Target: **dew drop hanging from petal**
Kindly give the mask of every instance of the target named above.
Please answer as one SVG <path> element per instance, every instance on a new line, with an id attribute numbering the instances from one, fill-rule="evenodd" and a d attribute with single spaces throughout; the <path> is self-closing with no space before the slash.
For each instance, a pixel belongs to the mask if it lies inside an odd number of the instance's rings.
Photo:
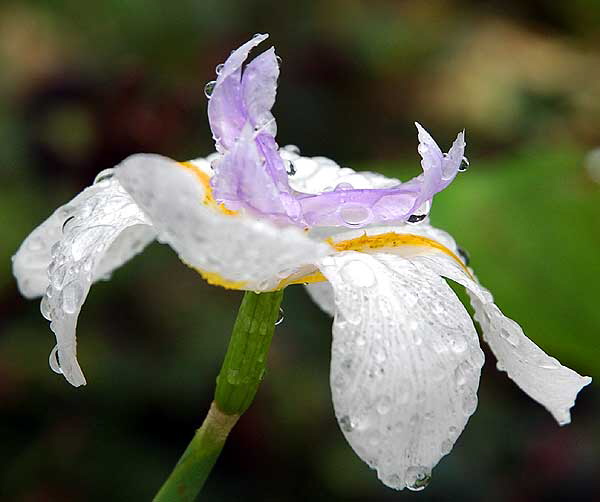
<path id="1" fill-rule="evenodd" d="M 279 310 L 279 316 L 277 320 L 274 325 L 277 326 L 281 324 L 283 322 L 284 318 L 284 312 L 283 308 L 280 307 Z"/>
<path id="2" fill-rule="evenodd" d="M 458 170 L 459 172 L 463 172 L 469 169 L 470 165 L 470 163 L 467 157 L 465 156 L 464 155 L 459 166 Z"/>
<path id="3" fill-rule="evenodd" d="M 60 362 L 58 354 L 58 346 L 56 345 L 52 350 L 49 356 L 49 365 L 52 371 L 53 371 L 58 374 L 63 374 L 62 370 L 60 366 Z"/>
<path id="4" fill-rule="evenodd" d="M 214 90 L 216 85 L 216 81 L 213 80 L 206 83 L 204 87 L 204 93 L 207 98 L 210 99 Z"/>
<path id="5" fill-rule="evenodd" d="M 224 65 L 222 62 L 215 67 L 215 72 L 217 76 L 221 74 L 223 67 L 224 69 Z"/>
<path id="6" fill-rule="evenodd" d="M 414 466 L 407 469 L 405 479 L 406 477 L 406 485 L 409 490 L 414 491 L 420 491 L 424 490 L 429 483 L 431 479 L 430 473 L 428 469 L 422 466 Z"/>

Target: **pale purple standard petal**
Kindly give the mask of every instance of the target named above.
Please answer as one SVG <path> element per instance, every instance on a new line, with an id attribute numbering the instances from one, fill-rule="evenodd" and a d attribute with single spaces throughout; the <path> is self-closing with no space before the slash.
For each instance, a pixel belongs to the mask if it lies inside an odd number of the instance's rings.
<path id="1" fill-rule="evenodd" d="M 249 53 L 253 48 L 269 37 L 265 34 L 255 36 L 232 53 L 223 65 L 217 79 L 208 104 L 208 117 L 211 128 L 218 150 L 231 148 L 238 137 L 247 119 L 247 115 L 243 105 L 242 93 L 241 68 Z"/>

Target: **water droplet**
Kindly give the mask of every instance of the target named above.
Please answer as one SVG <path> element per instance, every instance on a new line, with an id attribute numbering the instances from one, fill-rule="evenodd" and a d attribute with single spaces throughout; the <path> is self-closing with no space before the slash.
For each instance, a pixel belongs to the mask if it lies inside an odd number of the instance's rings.
<path id="1" fill-rule="evenodd" d="M 81 286 L 76 282 L 72 282 L 65 287 L 61 294 L 62 303 L 62 307 L 65 313 L 72 314 L 76 312 L 80 305 L 83 298 L 83 290 Z"/>
<path id="2" fill-rule="evenodd" d="M 284 312 L 283 308 L 280 307 L 279 310 L 279 316 L 276 322 L 275 321 L 275 326 L 277 326 L 281 324 L 283 322 L 284 318 Z"/>
<path id="3" fill-rule="evenodd" d="M 63 374 L 62 370 L 60 366 L 60 362 L 58 352 L 58 346 L 56 345 L 52 350 L 49 356 L 49 363 L 50 367 L 54 372 L 58 374 Z"/>
<path id="4" fill-rule="evenodd" d="M 290 176 L 294 176 L 296 173 L 296 169 L 293 162 L 289 161 L 287 161 L 286 166 L 286 171 L 289 177 Z"/>
<path id="5" fill-rule="evenodd" d="M 46 320 L 51 321 L 52 319 L 52 307 L 48 295 L 44 295 L 40 303 L 40 311 L 42 315 Z"/>
<path id="6" fill-rule="evenodd" d="M 334 190 L 337 191 L 342 191 L 351 190 L 354 188 L 352 184 L 347 182 L 343 182 L 336 185 Z"/>
<path id="7" fill-rule="evenodd" d="M 377 363 L 382 363 L 386 361 L 387 357 L 386 351 L 381 348 L 379 348 L 374 351 L 373 357 Z"/>
<path id="8" fill-rule="evenodd" d="M 541 368 L 546 369 L 557 369 L 561 366 L 559 362 L 556 358 L 552 357 L 548 357 L 544 355 L 535 358 L 534 360 L 537 365 Z"/>
<path id="9" fill-rule="evenodd" d="M 413 466 L 408 468 L 405 475 L 406 483 L 407 488 L 412 491 L 420 491 L 424 489 L 430 483 L 431 477 L 430 470 L 423 466 Z"/>
<path id="10" fill-rule="evenodd" d="M 214 90 L 216 85 L 216 81 L 210 81 L 205 84 L 204 89 L 204 93 L 207 98 L 210 99 Z"/>
<path id="11" fill-rule="evenodd" d="M 49 280 L 53 287 L 57 289 L 61 289 L 64 283 L 64 280 L 66 276 L 67 270 L 66 265 L 62 265 L 53 269 L 53 273 L 51 273 L 49 268 Z"/>
<path id="12" fill-rule="evenodd" d="M 410 216 L 409 217 L 407 220 L 408 223 L 412 223 L 412 224 L 421 222 L 423 220 L 427 217 L 427 214 L 422 214 L 420 215 L 414 214 Z"/>
<path id="13" fill-rule="evenodd" d="M 376 284 L 376 278 L 374 272 L 365 264 L 358 260 L 351 260 L 342 267 L 341 272 L 341 276 L 345 281 L 358 287 L 371 287 Z"/>
<path id="14" fill-rule="evenodd" d="M 459 172 L 463 172 L 467 170 L 470 166 L 470 163 L 467 157 L 465 156 L 464 155 L 459 166 L 458 170 Z"/>
<path id="15" fill-rule="evenodd" d="M 464 353 L 468 347 L 468 343 L 465 337 L 461 335 L 457 335 L 449 340 L 450 347 L 453 352 L 457 354 Z"/>
<path id="16" fill-rule="evenodd" d="M 463 410 L 466 416 L 472 415 L 475 411 L 477 407 L 478 401 L 476 394 L 472 393 L 467 393 L 463 398 Z"/>
<path id="17" fill-rule="evenodd" d="M 280 56 L 276 55 L 276 60 L 278 65 L 281 65 L 282 61 L 282 58 Z"/>
<path id="18" fill-rule="evenodd" d="M 111 179 L 114 175 L 114 169 L 110 168 L 101 171 L 97 174 L 93 182 L 93 184 L 99 184 L 105 181 L 107 181 Z"/>
<path id="19" fill-rule="evenodd" d="M 75 216 L 70 216 L 63 222 L 62 229 L 63 234 L 67 232 L 72 225 L 73 221 L 75 220 Z"/>
<path id="20" fill-rule="evenodd" d="M 339 216 L 346 226 L 353 227 L 360 227 L 369 223 L 372 217 L 372 213 L 370 208 L 358 203 L 346 203 L 339 210 Z"/>
<path id="21" fill-rule="evenodd" d="M 44 246 L 44 240 L 39 236 L 33 236 L 35 237 L 30 238 L 27 245 L 28 250 L 34 252 L 42 250 Z"/>
<path id="22" fill-rule="evenodd" d="M 470 256 L 468 252 L 463 249 L 459 247 L 458 246 L 457 251 L 457 252 L 459 256 L 465 265 L 466 266 L 468 266 L 470 262 Z"/>
<path id="23" fill-rule="evenodd" d="M 215 72 L 217 76 L 220 75 L 224 67 L 224 64 L 222 63 L 220 64 L 218 64 L 215 68 Z"/>
<path id="24" fill-rule="evenodd" d="M 343 415 L 338 421 L 339 424 L 341 428 L 344 432 L 351 432 L 355 429 L 356 425 L 348 415 Z"/>
<path id="25" fill-rule="evenodd" d="M 506 329 L 505 328 L 501 328 L 500 332 L 500 336 L 506 340 L 511 346 L 516 347 L 519 345 L 519 341 L 518 337 Z"/>
<path id="26" fill-rule="evenodd" d="M 376 405 L 376 410 L 378 414 L 383 415 L 384 415 L 390 412 L 392 405 L 392 401 L 390 397 L 388 396 L 382 396 L 377 400 Z"/>
<path id="27" fill-rule="evenodd" d="M 227 382 L 232 385 L 237 385 L 241 383 L 241 379 L 239 375 L 239 369 L 233 368 L 228 370 L 227 375 Z"/>
<path id="28" fill-rule="evenodd" d="M 362 336 L 359 335 L 356 339 L 356 345 L 361 347 L 365 345 L 366 343 L 366 338 Z"/>
<path id="29" fill-rule="evenodd" d="M 300 149 L 297 145 L 289 144 L 290 145 L 286 145 L 283 149 L 290 153 L 298 155 L 300 155 Z"/>

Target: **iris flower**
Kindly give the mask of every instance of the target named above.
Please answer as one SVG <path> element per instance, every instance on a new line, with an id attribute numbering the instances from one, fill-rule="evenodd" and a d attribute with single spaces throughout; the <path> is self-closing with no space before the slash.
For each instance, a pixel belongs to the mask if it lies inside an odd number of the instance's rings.
<path id="1" fill-rule="evenodd" d="M 334 408 L 341 430 L 355 452 L 392 488 L 419 490 L 427 485 L 432 468 L 450 451 L 477 406 L 477 392 L 484 355 L 471 317 L 445 280 L 449 279 L 466 287 L 483 334 L 502 371 L 562 425 L 570 422 L 570 410 L 580 389 L 592 381 L 561 365 L 525 336 L 520 326 L 502 313 L 487 290 L 480 285 L 451 235 L 430 225 L 428 214 L 433 195 L 447 187 L 464 165 L 465 132 L 460 132 L 448 152 L 444 154 L 429 134 L 417 123 L 422 174 L 405 183 L 370 172 L 355 172 L 323 157 L 300 157 L 297 147 L 277 147 L 276 126 L 271 110 L 275 100 L 280 61 L 271 47 L 243 67 L 250 51 L 268 36 L 256 35 L 217 67 L 217 80 L 206 85 L 209 118 L 217 153 L 183 164 L 158 155 L 132 155 L 116 167 L 100 173 L 93 184 L 56 211 L 27 237 L 14 257 L 13 268 L 21 293 L 29 298 L 42 296 L 41 309 L 58 342 L 50 357 L 50 366 L 76 387 L 87 383 L 76 359 L 76 326 L 79 312 L 93 282 L 105 279 L 155 239 L 172 247 L 185 264 L 197 270 L 209 283 L 232 289 L 265 292 L 303 283 L 314 301 L 334 318 L 330 380 Z"/>

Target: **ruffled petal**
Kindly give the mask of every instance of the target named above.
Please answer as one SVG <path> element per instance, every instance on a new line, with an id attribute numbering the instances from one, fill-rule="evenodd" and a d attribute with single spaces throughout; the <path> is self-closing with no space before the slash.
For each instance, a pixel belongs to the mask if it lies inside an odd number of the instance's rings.
<path id="1" fill-rule="evenodd" d="M 86 383 L 76 357 L 76 326 L 79 313 L 93 281 L 105 275 L 143 249 L 155 236 L 148 219 L 114 177 L 98 183 L 86 191 L 86 197 L 78 197 L 54 214 L 69 214 L 60 236 L 51 249 L 51 259 L 47 269 L 49 284 L 41 303 L 42 314 L 51 321 L 50 326 L 56 337 L 57 345 L 50 357 L 50 365 L 56 371 L 63 374 L 72 385 L 78 386 Z"/>
<path id="2" fill-rule="evenodd" d="M 243 103 L 242 88 L 242 66 L 252 49 L 266 39 L 269 35 L 255 35 L 252 39 L 241 46 L 228 57 L 220 71 L 209 99 L 208 108 L 208 115 L 210 126 L 219 151 L 231 148 L 239 136 L 247 120 L 247 114 Z"/>
<path id="3" fill-rule="evenodd" d="M 481 367 L 484 359 L 473 324 L 466 310 L 444 280 L 432 272 L 421 273 L 405 259 L 388 254 L 367 255 L 362 253 L 345 252 L 321 260 L 320 269 L 334 288 L 336 309 L 333 331 L 331 382 L 336 417 L 345 436 L 356 453 L 374 469 L 385 484 L 396 489 L 422 489 L 428 482 L 431 470 L 452 447 L 477 405 L 477 391 Z"/>
<path id="4" fill-rule="evenodd" d="M 570 410 L 574 405 L 578 392 L 592 381 L 590 377 L 580 375 L 574 371 L 562 365 L 554 358 L 548 355 L 525 335 L 521 327 L 514 321 L 504 315 L 494 303 L 492 294 L 473 280 L 452 260 L 440 253 L 431 250 L 427 256 L 417 256 L 410 259 L 422 270 L 431 270 L 456 282 L 467 288 L 475 313 L 475 317 L 482 327 L 483 337 L 498 360 L 498 366 L 526 393 L 533 399 L 545 407 L 561 425 L 571 423 Z"/>
<path id="5" fill-rule="evenodd" d="M 464 131 L 458 134 L 449 151 L 445 156 L 433 138 L 419 123 L 415 123 L 418 131 L 418 138 L 419 140 L 418 151 L 422 159 L 421 165 L 423 169 L 423 174 L 405 184 L 410 185 L 415 184 L 419 186 L 419 195 L 416 200 L 413 210 L 417 211 L 419 207 L 431 201 L 434 195 L 447 187 L 452 181 L 458 172 L 460 166 L 464 156 L 464 151 L 466 144 L 464 138 Z"/>
<path id="6" fill-rule="evenodd" d="M 242 213 L 235 215 L 225 214 L 209 204 L 209 186 L 191 170 L 169 159 L 156 155 L 135 155 L 123 161 L 117 169 L 117 176 L 126 189 L 151 219 L 159 234 L 159 239 L 173 247 L 184 262 L 200 271 L 210 282 L 235 289 L 266 291 L 277 288 L 281 280 L 291 275 L 302 266 L 311 264 L 332 251 L 329 246 L 311 239 L 298 228 L 278 226 L 266 220 L 258 219 Z"/>

